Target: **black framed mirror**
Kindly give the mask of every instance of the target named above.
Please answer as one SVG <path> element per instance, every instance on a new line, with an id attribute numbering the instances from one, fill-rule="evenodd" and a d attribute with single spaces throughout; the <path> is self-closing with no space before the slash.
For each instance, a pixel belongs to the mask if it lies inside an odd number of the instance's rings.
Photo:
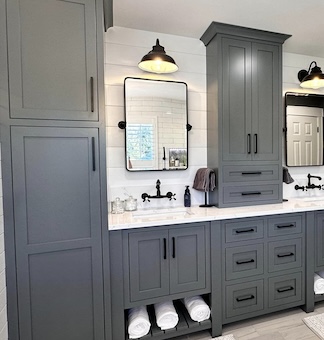
<path id="1" fill-rule="evenodd" d="M 191 127 L 188 123 L 187 84 L 182 82 L 126 77 L 124 83 L 125 122 L 119 122 L 119 128 L 125 128 L 125 151 L 126 169 L 130 171 L 171 170 L 186 170 L 188 167 L 188 131 Z"/>
<path id="2" fill-rule="evenodd" d="M 320 166 L 324 164 L 323 151 L 323 129 L 324 95 L 316 94 L 287 92 L 285 95 L 285 119 L 286 159 L 286 166 Z"/>

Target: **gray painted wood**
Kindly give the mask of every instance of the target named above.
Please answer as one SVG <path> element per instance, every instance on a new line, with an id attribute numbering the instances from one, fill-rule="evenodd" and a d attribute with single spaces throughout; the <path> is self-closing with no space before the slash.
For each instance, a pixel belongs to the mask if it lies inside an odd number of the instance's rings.
<path id="1" fill-rule="evenodd" d="M 71 128 L 22 127 L 12 127 L 13 188 L 18 290 L 18 302 L 21 340 L 68 339 L 100 340 L 104 338 L 103 285 L 101 238 L 100 186 L 98 166 L 98 129 Z M 93 167 L 92 141 L 93 137 L 95 142 L 95 171 Z"/>
<path id="2" fill-rule="evenodd" d="M 148 230 L 150 231 L 134 232 L 129 234 L 129 248 L 128 257 L 130 281 L 130 297 L 131 301 L 137 301 L 149 298 L 168 295 L 170 290 L 169 283 L 169 264 L 170 258 L 168 234 L 167 230 Z"/>
<path id="3" fill-rule="evenodd" d="M 9 73 L 11 118 L 24 118 L 70 120 L 98 120 L 97 81 L 96 15 L 96 2 L 92 0 L 74 0 L 68 1 L 44 0 L 28 0 L 22 1 L 12 0 L 7 2 Z M 93 113 L 91 106 L 91 76 L 94 80 L 93 85 Z"/>
<path id="4" fill-rule="evenodd" d="M 211 201 L 221 207 L 225 207 L 282 202 L 282 187 L 281 140 L 279 136 L 281 129 L 281 112 L 283 107 L 281 103 L 281 86 L 282 78 L 281 71 L 282 43 L 290 36 L 255 30 L 213 22 L 201 38 L 207 47 L 207 108 L 208 116 L 207 141 L 208 145 L 207 158 L 208 167 L 217 168 L 218 188 L 211 195 Z M 267 176 L 243 177 L 240 182 L 239 176 L 233 176 L 233 183 L 229 175 L 232 166 L 249 168 L 251 172 L 261 172 L 268 171 Z M 241 184 L 241 191 L 249 191 L 249 187 L 254 183 L 254 179 L 265 187 L 254 188 L 258 191 L 263 191 L 263 195 L 243 196 L 234 188 Z M 279 172 L 273 172 L 275 168 Z"/>
<path id="5" fill-rule="evenodd" d="M 177 228 L 169 231 L 169 245 L 172 249 L 174 243 L 174 251 L 170 248 L 170 292 L 171 294 L 206 288 L 206 272 L 208 269 L 206 266 L 207 262 L 206 245 L 205 237 L 206 233 L 204 226 L 198 226 L 196 227 Z"/>

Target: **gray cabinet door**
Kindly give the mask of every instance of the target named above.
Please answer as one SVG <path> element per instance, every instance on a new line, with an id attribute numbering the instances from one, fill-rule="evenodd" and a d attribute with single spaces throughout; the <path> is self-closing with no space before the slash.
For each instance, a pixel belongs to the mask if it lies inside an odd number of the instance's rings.
<path id="1" fill-rule="evenodd" d="M 275 45 L 256 43 L 252 43 L 252 137 L 252 156 L 253 160 L 278 160 L 279 154 L 279 113 L 278 111 L 280 107 L 279 102 L 279 83 L 280 79 L 279 60 L 279 47 Z"/>
<path id="2" fill-rule="evenodd" d="M 222 116 L 223 126 L 223 161 L 230 161 L 263 160 L 261 161 L 278 160 L 279 154 L 279 83 L 280 79 L 279 60 L 279 46 L 252 42 L 246 40 L 222 38 L 223 88 L 223 112 Z"/>
<path id="3" fill-rule="evenodd" d="M 19 318 L 20 340 L 55 340 L 59 339 L 80 340 L 104 340 L 103 292 L 100 199 L 100 187 L 98 165 L 98 130 L 85 128 L 14 127 L 13 127 L 11 131 L 12 143 L 14 210 Z"/>
<path id="4" fill-rule="evenodd" d="M 179 228 L 169 230 L 170 260 L 170 293 L 172 294 L 194 290 L 206 288 L 206 252 L 205 229 L 201 226 L 197 227 Z"/>
<path id="5" fill-rule="evenodd" d="M 169 262 L 168 241 L 168 230 L 155 230 L 153 231 L 148 231 L 129 233 L 129 245 L 128 254 L 130 289 L 130 300 L 135 301 L 168 295 L 169 293 Z"/>
<path id="6" fill-rule="evenodd" d="M 70 120 L 98 120 L 97 88 L 96 84 L 97 78 L 96 25 L 95 0 L 8 0 L 7 5 L 9 78 L 10 94 L 10 118 L 24 118 Z"/>
<path id="7" fill-rule="evenodd" d="M 223 38 L 222 41 L 222 96 L 223 101 L 222 124 L 223 161 L 242 160 L 250 160 L 252 151 L 251 113 L 251 42 L 237 39 Z"/>

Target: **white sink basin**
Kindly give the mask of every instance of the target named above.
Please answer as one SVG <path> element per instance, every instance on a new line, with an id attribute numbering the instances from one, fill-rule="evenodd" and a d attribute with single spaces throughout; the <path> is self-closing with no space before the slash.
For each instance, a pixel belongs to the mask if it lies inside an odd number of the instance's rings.
<path id="1" fill-rule="evenodd" d="M 187 208 L 167 208 L 165 209 L 160 209 L 144 210 L 136 211 L 132 213 L 133 218 L 144 219 L 159 219 L 178 217 L 184 217 L 189 215 L 193 215 L 195 213 L 190 212 Z"/>

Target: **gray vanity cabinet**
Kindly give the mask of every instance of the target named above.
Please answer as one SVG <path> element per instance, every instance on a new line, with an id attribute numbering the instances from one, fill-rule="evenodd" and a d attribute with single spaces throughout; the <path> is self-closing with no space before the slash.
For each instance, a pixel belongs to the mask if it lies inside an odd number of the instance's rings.
<path id="1" fill-rule="evenodd" d="M 87 120 L 98 121 L 97 83 L 96 0 L 64 0 L 60 1 L 52 0 L 8 0 L 7 4 L 8 48 L 10 107 L 10 118 L 22 118 L 68 120 Z"/>
<path id="2" fill-rule="evenodd" d="M 289 308 L 294 306 L 303 305 L 305 301 L 304 285 L 305 275 L 305 215 L 300 213 L 264 217 L 239 219 L 222 221 L 222 234 L 223 252 L 222 268 L 223 304 L 223 324 L 240 320 L 255 316 Z"/>
<path id="3" fill-rule="evenodd" d="M 101 235 L 100 181 L 98 167 L 98 128 L 70 128 L 26 127 L 16 126 L 11 128 L 12 149 L 14 218 L 16 251 L 18 307 L 19 315 L 19 331 L 21 340 L 55 340 L 60 339 L 81 340 L 104 340 L 104 307 Z"/>
<path id="4" fill-rule="evenodd" d="M 252 29 L 213 22 L 206 31 L 201 38 L 207 49 L 207 140 L 208 144 L 207 157 L 208 167 L 218 169 L 218 187 L 211 195 L 211 200 L 220 207 L 275 203 L 282 201 L 281 147 L 280 143 L 281 119 L 282 106 L 281 102 L 282 64 L 282 44 L 289 36 L 281 34 Z"/>
<path id="5" fill-rule="evenodd" d="M 130 304 L 145 300 L 171 295 L 175 295 L 188 292 L 202 291 L 209 287 L 208 278 L 210 274 L 208 270 L 209 261 L 208 256 L 209 252 L 208 239 L 209 228 L 206 224 L 200 223 L 187 226 L 173 228 L 159 227 L 138 231 L 129 231 L 124 234 L 124 262 L 126 282 L 125 289 L 125 298 Z"/>

